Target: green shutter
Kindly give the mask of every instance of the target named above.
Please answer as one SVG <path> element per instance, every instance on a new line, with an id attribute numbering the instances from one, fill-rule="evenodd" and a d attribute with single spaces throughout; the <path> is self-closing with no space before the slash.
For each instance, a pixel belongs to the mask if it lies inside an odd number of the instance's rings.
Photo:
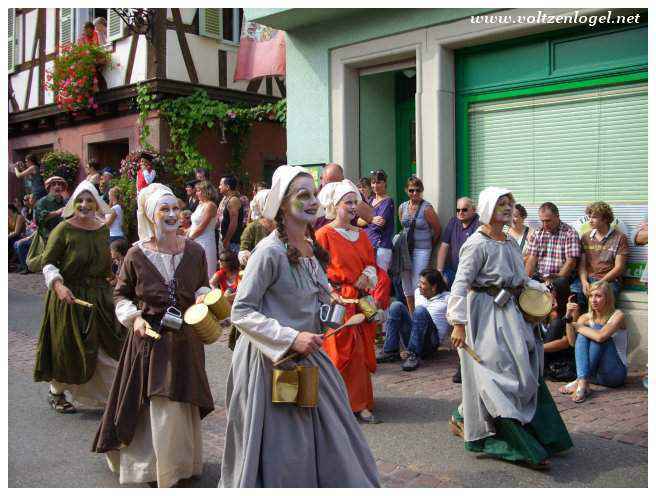
<path id="1" fill-rule="evenodd" d="M 199 8 L 199 34 L 210 38 L 221 39 L 222 30 L 222 9 L 216 8 Z"/>
<path id="2" fill-rule="evenodd" d="M 107 36 L 108 41 L 113 41 L 122 38 L 125 34 L 125 24 L 118 14 L 112 9 L 108 9 Z"/>
<path id="3" fill-rule="evenodd" d="M 584 204 L 598 199 L 614 203 L 647 203 L 647 84 L 638 84 L 604 89 L 596 89 L 474 104 L 469 107 L 470 161 L 470 193 L 474 199 L 487 186 L 504 186 L 513 190 L 517 201 L 527 204 L 538 204 L 550 200 L 558 204 Z"/>
<path id="4" fill-rule="evenodd" d="M 62 46 L 74 43 L 74 24 L 73 26 L 74 18 L 74 9 L 70 8 L 60 8 L 60 37 L 59 35 L 60 45 Z"/>
<path id="5" fill-rule="evenodd" d="M 15 66 L 15 8 L 9 8 L 8 11 L 8 69 L 9 73 L 14 72 Z"/>

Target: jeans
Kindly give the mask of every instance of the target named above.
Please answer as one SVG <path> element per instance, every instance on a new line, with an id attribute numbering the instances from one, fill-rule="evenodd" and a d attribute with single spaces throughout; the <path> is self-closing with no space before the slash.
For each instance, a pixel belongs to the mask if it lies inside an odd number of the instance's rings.
<path id="1" fill-rule="evenodd" d="M 420 356 L 425 352 L 433 351 L 439 344 L 439 337 L 437 329 L 428 311 L 425 307 L 417 307 L 411 317 L 407 308 L 401 303 L 397 301 L 390 306 L 388 319 L 385 323 L 385 339 L 383 351 L 387 353 L 393 353 L 398 352 L 400 344 L 399 340 L 402 339 L 408 351 Z M 424 350 L 425 346 L 429 349 Z"/>
<path id="2" fill-rule="evenodd" d="M 598 343 L 580 334 L 577 337 L 575 347 L 575 354 L 577 374 L 577 378 L 590 380 L 592 383 L 604 386 L 615 387 L 622 385 L 626 378 L 627 372 L 627 368 L 623 363 L 620 358 L 612 338 L 602 343 Z"/>
<path id="3" fill-rule="evenodd" d="M 113 243 L 115 241 L 120 240 L 122 239 L 127 241 L 125 237 L 123 236 L 110 236 L 109 239 L 109 244 Z"/>
<path id="4" fill-rule="evenodd" d="M 19 240 L 14 243 L 14 250 L 18 256 L 19 262 L 21 268 L 26 268 L 26 261 L 27 257 L 32 241 L 33 237 L 28 237 Z"/>
<path id="5" fill-rule="evenodd" d="M 581 312 L 586 312 L 588 308 L 588 299 L 586 294 L 584 296 L 581 282 L 579 278 L 575 278 L 575 280 L 571 283 L 570 287 L 570 291 L 576 295 L 577 299 L 577 304 L 579 305 Z M 618 299 L 621 288 L 620 284 L 617 280 L 609 283 L 613 293 L 617 305 Z M 600 280 L 596 278 L 588 277 L 589 285 Z"/>

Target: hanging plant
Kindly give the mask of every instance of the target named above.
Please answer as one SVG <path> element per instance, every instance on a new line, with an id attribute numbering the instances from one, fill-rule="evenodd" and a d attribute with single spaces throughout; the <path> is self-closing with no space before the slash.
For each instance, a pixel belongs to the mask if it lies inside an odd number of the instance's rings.
<path id="1" fill-rule="evenodd" d="M 212 128 L 216 124 L 221 124 L 231 144 L 231 160 L 227 167 L 228 171 L 239 177 L 243 175 L 241 170 L 242 160 L 247 150 L 251 126 L 255 122 L 267 121 L 280 123 L 284 126 L 286 122 L 286 100 L 281 100 L 275 103 L 250 107 L 243 105 L 234 105 L 210 99 L 205 91 L 198 90 L 188 97 L 181 97 L 157 102 L 146 85 L 138 85 L 136 99 L 139 110 L 140 139 L 142 147 L 147 147 L 146 139 L 150 133 L 146 121 L 149 111 L 158 110 L 170 128 L 171 146 L 167 160 L 181 177 L 192 173 L 195 168 L 211 168 L 210 164 L 197 148 L 197 140 L 204 129 Z"/>
<path id="2" fill-rule="evenodd" d="M 55 102 L 60 109 L 71 112 L 75 112 L 88 108 L 95 109 L 99 108 L 93 96 L 98 90 L 98 71 L 104 67 L 112 67 L 111 54 L 103 47 L 93 44 L 80 43 L 82 44 L 64 45 L 61 50 L 61 54 L 55 59 L 52 71 L 46 73 L 46 89 L 53 92 Z"/>
<path id="3" fill-rule="evenodd" d="M 64 151 L 57 150 L 55 151 L 49 152 L 43 156 L 41 161 L 43 169 L 43 176 L 46 179 L 52 176 L 59 176 L 65 179 L 70 184 L 75 184 L 79 167 L 80 159 L 74 154 Z"/>

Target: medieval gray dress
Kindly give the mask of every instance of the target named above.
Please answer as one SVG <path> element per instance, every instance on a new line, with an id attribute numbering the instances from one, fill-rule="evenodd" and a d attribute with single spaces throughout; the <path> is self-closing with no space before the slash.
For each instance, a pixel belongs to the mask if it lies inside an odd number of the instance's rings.
<path id="1" fill-rule="evenodd" d="M 536 339 L 532 326 L 525 320 L 513 297 L 503 308 L 495 305 L 493 296 L 484 292 L 469 291 L 473 287 L 517 288 L 527 285 L 543 288 L 541 284 L 529 279 L 526 273 L 520 249 L 515 240 L 509 237 L 503 242 L 496 241 L 483 234 L 480 228 L 464 242 L 460 252 L 460 261 L 452 288 L 447 317 L 450 323 L 466 323 L 466 343 L 481 357 L 481 364 L 474 361 L 463 349 L 459 349 L 461 364 L 465 441 L 475 441 L 495 434 L 494 419 L 498 417 L 516 419 L 522 424 L 530 423 L 536 412 L 539 382 L 543 365 L 543 348 L 541 340 Z"/>
<path id="2" fill-rule="evenodd" d="M 329 285 L 325 274 L 316 258 L 301 258 L 298 265 L 290 265 L 285 248 L 275 231 L 260 242 L 249 261 L 232 308 L 232 322 L 242 331 L 234 351 L 226 392 L 227 426 L 219 487 L 379 487 L 379 477 L 375 461 L 349 405 L 346 388 L 339 373 L 322 349 L 296 363 L 317 366 L 319 370 L 318 405 L 314 408 L 302 408 L 295 405 L 272 403 L 272 363 L 286 356 L 299 331 L 320 332 L 319 314 L 320 296 Z"/>

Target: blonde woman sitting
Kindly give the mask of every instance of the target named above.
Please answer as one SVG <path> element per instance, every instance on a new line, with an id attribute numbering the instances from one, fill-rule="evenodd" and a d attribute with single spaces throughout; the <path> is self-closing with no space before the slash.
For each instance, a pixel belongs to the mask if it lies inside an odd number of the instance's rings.
<path id="1" fill-rule="evenodd" d="M 615 308 L 614 294 L 608 282 L 601 281 L 591 284 L 589 295 L 590 311 L 580 316 L 576 323 L 572 322 L 571 314 L 577 311 L 579 305 L 571 302 L 567 304 L 566 329 L 568 340 L 575 349 L 577 380 L 560 388 L 561 394 L 571 394 L 574 402 L 583 402 L 590 394 L 589 382 L 603 386 L 616 387 L 623 385 L 627 375 L 627 357 L 628 337 L 623 312 Z"/>

